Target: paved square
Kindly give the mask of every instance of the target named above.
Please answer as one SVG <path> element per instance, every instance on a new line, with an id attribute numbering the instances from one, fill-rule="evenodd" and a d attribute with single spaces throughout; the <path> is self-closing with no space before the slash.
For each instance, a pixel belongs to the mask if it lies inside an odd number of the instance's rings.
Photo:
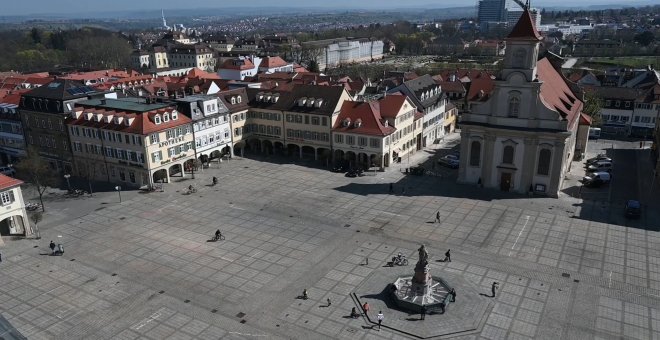
<path id="1" fill-rule="evenodd" d="M 84 215 L 58 213 L 58 222 L 43 226 L 41 240 L 5 240 L 0 265 L 0 313 L 29 339 L 393 339 L 409 337 L 392 329 L 374 330 L 366 319 L 347 317 L 356 303 L 351 294 L 373 274 L 390 275 L 386 262 L 399 251 L 410 257 L 411 275 L 419 243 L 428 246 L 433 276 L 460 277 L 481 293 L 489 294 L 493 280 L 501 286 L 478 332 L 461 337 L 467 339 L 660 339 L 660 233 L 576 218 L 575 200 L 523 197 L 454 184 L 447 168 L 443 177 L 406 177 L 397 168 L 372 176 L 352 178 L 303 165 L 266 160 L 236 159 L 196 174 L 197 179 L 171 183 L 164 192 L 134 195 L 120 204 L 86 199 L 97 206 Z M 50 239 L 65 245 L 65 256 L 45 256 Z M 226 241 L 208 242 L 216 228 L 226 234 Z M 182 189 L 195 182 L 198 194 L 182 195 Z M 452 251 L 452 262 L 436 262 L 448 248 Z M 393 182 L 397 193 L 405 186 L 405 194 L 388 194 L 388 184 Z M 221 182 L 216 187 L 206 186 L 215 175 Z M 433 152 L 421 151 L 414 157 L 419 161 Z M 307 288 L 311 299 L 296 299 Z M 442 222 L 433 223 L 439 209 Z M 467 300 L 458 292 L 457 303 Z"/>

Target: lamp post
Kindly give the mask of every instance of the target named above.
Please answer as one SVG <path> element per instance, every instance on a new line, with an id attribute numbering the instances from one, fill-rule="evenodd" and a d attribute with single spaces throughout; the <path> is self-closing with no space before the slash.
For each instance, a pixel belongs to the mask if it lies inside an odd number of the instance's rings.
<path id="1" fill-rule="evenodd" d="M 72 190 L 71 191 L 70 179 L 71 175 L 69 174 L 65 174 L 64 177 L 66 179 L 67 183 L 68 191 L 71 192 Z"/>
<path id="2" fill-rule="evenodd" d="M 115 186 L 115 189 L 118 193 L 119 199 L 119 203 L 123 202 L 122 201 L 121 196 L 121 186 Z"/>

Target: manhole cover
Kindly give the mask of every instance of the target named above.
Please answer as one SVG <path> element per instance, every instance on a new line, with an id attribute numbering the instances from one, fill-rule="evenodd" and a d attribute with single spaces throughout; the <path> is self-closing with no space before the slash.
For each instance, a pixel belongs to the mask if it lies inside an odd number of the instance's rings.
<path id="1" fill-rule="evenodd" d="M 110 276 L 118 276 L 116 275 L 118 274 L 114 273 Z"/>
<path id="2" fill-rule="evenodd" d="M 123 220 L 127 217 L 121 217 L 118 219 Z"/>
<path id="3" fill-rule="evenodd" d="M 212 313 L 217 313 L 218 310 L 216 309 L 211 310 Z"/>
<path id="4" fill-rule="evenodd" d="M 562 273 L 562 277 L 568 277 L 566 278 L 570 277 L 570 274 L 569 273 Z"/>
<path id="5" fill-rule="evenodd" d="M 75 259 L 71 259 L 70 261 L 75 261 Z"/>
<path id="6" fill-rule="evenodd" d="M 158 292 L 160 293 L 158 294 L 162 294 L 166 291 L 162 290 Z"/>
<path id="7" fill-rule="evenodd" d="M 574 279 L 574 283 L 575 282 L 577 283 L 581 281 L 577 279 Z"/>
<path id="8" fill-rule="evenodd" d="M 242 312 L 240 312 L 235 316 L 239 318 L 243 318 L 246 314 Z"/>
<path id="9" fill-rule="evenodd" d="M 246 320 L 241 320 L 240 322 L 241 324 L 245 324 L 246 322 Z"/>
<path id="10" fill-rule="evenodd" d="M 350 224 L 345 224 L 344 227 L 347 228 L 351 226 Z"/>
<path id="11" fill-rule="evenodd" d="M 187 300 L 184 301 L 184 303 L 188 303 L 191 301 L 187 299 Z"/>

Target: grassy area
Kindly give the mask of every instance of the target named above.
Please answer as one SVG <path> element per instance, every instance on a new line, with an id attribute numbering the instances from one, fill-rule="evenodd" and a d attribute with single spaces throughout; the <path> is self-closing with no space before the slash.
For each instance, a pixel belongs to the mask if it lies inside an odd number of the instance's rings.
<path id="1" fill-rule="evenodd" d="M 618 66 L 624 67 L 639 68 L 644 67 L 648 65 L 652 65 L 656 68 L 660 66 L 660 56 L 640 56 L 638 57 L 631 56 L 627 57 L 608 57 L 590 58 L 584 61 L 583 66 L 595 68 L 603 67 Z"/>

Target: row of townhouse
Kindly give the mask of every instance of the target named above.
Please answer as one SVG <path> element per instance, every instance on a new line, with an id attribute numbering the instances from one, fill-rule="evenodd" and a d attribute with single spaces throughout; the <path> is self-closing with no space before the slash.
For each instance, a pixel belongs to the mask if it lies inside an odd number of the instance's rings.
<path id="1" fill-rule="evenodd" d="M 260 89 L 234 89 L 210 95 L 194 95 L 175 99 L 161 98 L 117 98 L 116 93 L 96 91 L 72 80 L 56 79 L 50 84 L 22 95 L 19 109 L 27 146 L 49 162 L 53 171 L 88 179 L 122 184 L 128 187 L 139 187 L 169 182 L 172 176 L 184 176 L 212 160 L 236 154 L 243 156 L 245 151 L 284 154 L 315 159 L 327 163 L 347 163 L 353 166 L 385 168 L 414 152 L 453 129 L 457 110 L 449 105 L 437 84 L 419 82 L 370 102 L 357 102 L 343 86 L 296 85 L 291 91 L 268 91 Z"/>
<path id="2" fill-rule="evenodd" d="M 631 88 L 613 87 L 587 87 L 586 90 L 591 92 L 601 99 L 602 106 L 600 113 L 602 121 L 602 128 L 603 132 L 640 137 L 652 137 L 660 112 L 660 85 L 656 85 L 648 90 Z"/>

